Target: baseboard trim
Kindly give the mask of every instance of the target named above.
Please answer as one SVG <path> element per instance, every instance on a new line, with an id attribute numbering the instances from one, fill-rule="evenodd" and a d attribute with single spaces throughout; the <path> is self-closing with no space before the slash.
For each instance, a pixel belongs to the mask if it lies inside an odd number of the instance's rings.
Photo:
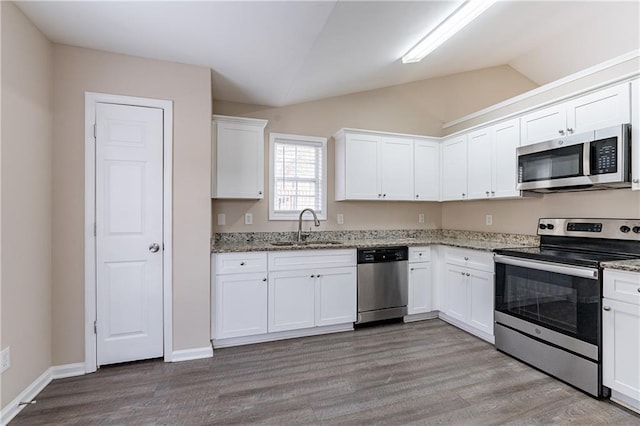
<path id="1" fill-rule="evenodd" d="M 25 407 L 18 404 L 22 402 L 29 402 L 35 399 L 35 398 L 52 380 L 52 368 L 49 368 L 44 372 L 32 383 L 24 390 L 0 412 L 0 425 L 6 425 Z"/>
<path id="2" fill-rule="evenodd" d="M 296 338 L 340 332 L 350 331 L 354 331 L 353 323 L 342 324 L 326 326 L 315 327 L 303 329 L 287 331 L 270 333 L 249 336 L 219 339 L 214 339 L 213 344 L 216 349 L 220 348 L 260 343 L 272 341 Z"/>
<path id="3" fill-rule="evenodd" d="M 622 406 L 635 412 L 640 414 L 640 400 L 636 400 L 628 396 L 616 391 L 612 389 L 610 399 L 614 402 Z"/>
<path id="4" fill-rule="evenodd" d="M 85 369 L 85 363 L 84 362 L 80 363 L 76 363 L 50 367 L 53 380 L 71 377 L 81 376 L 86 374 Z"/>
<path id="5" fill-rule="evenodd" d="M 196 348 L 191 349 L 179 350 L 173 351 L 172 355 L 171 362 L 179 362 L 193 360 L 208 358 L 213 357 L 213 350 L 211 346 Z"/>
<path id="6" fill-rule="evenodd" d="M 460 321 L 449 316 L 442 312 L 439 313 L 439 318 L 448 323 L 458 328 L 492 344 L 495 344 L 495 337 L 468 325 Z"/>
<path id="7" fill-rule="evenodd" d="M 438 318 L 438 311 L 433 311 L 431 312 L 422 313 L 416 314 L 410 314 L 403 317 L 403 321 L 404 323 L 408 323 L 426 320 Z"/>

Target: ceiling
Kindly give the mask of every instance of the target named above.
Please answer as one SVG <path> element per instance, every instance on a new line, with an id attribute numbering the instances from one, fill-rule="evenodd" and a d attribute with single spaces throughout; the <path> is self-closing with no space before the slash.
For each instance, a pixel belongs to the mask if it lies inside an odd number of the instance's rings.
<path id="1" fill-rule="evenodd" d="M 463 2 L 457 1 L 167 1 L 110 2 L 92 1 L 27 1 L 15 3 L 52 42 L 144 57 L 196 65 L 212 68 L 213 99 L 263 105 L 280 106 L 341 95 L 499 65 L 509 65 L 536 83 L 543 84 L 590 66 L 640 48 L 640 1 L 500 1 L 418 64 L 402 64 L 400 57 Z"/>

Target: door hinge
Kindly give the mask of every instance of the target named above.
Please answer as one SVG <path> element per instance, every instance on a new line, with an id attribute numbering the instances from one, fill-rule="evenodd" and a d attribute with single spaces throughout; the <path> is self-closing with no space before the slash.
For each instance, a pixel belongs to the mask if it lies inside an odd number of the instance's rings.
<path id="1" fill-rule="evenodd" d="M 94 140 L 97 139 L 97 127 L 96 123 L 94 123 L 93 128 L 93 134 Z"/>
<path id="2" fill-rule="evenodd" d="M 97 321 L 94 321 L 93 326 L 94 330 L 94 334 L 98 335 L 97 334 Z"/>

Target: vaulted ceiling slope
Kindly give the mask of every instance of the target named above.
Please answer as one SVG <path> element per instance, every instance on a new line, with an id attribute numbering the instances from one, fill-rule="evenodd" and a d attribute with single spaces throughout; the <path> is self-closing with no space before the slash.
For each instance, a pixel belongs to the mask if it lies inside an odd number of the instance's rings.
<path id="1" fill-rule="evenodd" d="M 212 69 L 214 99 L 272 106 L 282 106 L 499 65 L 509 65 L 536 83 L 543 84 L 636 49 L 640 48 L 640 1 L 500 1 L 420 63 L 402 65 L 401 56 L 463 2 L 457 1 L 209 1 L 127 2 L 40 1 L 16 2 L 22 10 L 52 42 L 144 57 L 204 66 Z"/>

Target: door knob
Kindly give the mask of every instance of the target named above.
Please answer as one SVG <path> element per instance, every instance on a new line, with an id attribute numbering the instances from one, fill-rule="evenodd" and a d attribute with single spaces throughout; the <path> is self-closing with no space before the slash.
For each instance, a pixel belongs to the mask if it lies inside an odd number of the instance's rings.
<path id="1" fill-rule="evenodd" d="M 151 253 L 155 253 L 159 251 L 160 247 L 158 243 L 153 243 L 149 246 L 149 250 Z"/>
<path id="2" fill-rule="evenodd" d="M 568 128 L 567 131 L 569 133 L 573 133 L 574 130 L 572 128 Z"/>
<path id="3" fill-rule="evenodd" d="M 564 130 L 560 129 L 562 130 L 560 130 L 557 132 L 561 135 L 564 135 L 565 134 Z"/>

